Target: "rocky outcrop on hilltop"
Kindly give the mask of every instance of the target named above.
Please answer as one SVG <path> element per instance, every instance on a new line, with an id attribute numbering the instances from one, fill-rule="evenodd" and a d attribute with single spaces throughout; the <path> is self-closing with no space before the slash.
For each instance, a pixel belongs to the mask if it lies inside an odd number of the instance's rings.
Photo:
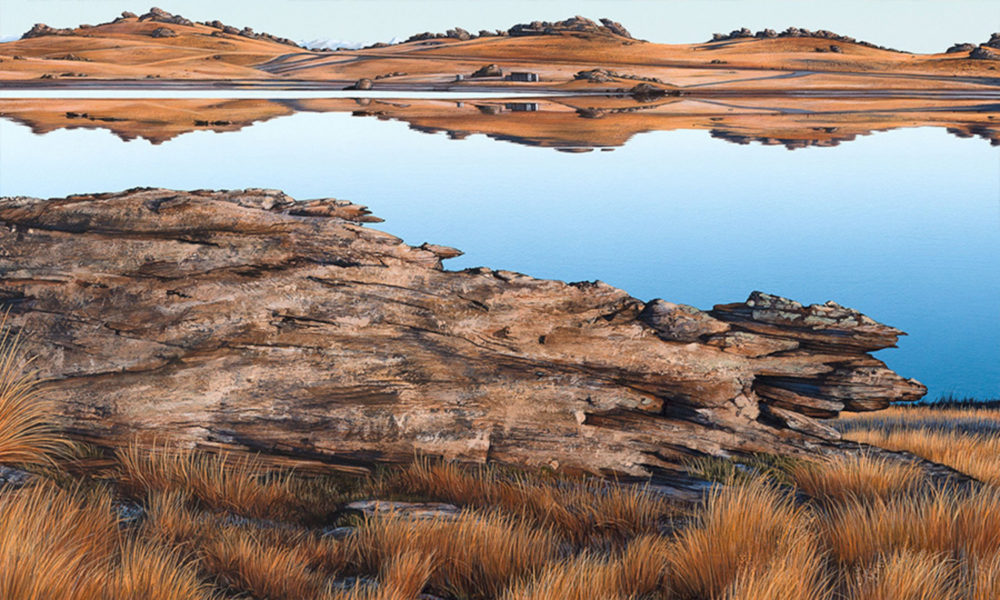
<path id="1" fill-rule="evenodd" d="M 753 38 L 760 39 L 799 38 L 812 38 L 836 41 L 896 52 L 903 52 L 896 49 L 878 45 L 848 36 L 842 35 L 826 30 L 818 30 L 814 31 L 804 28 L 790 27 L 780 32 L 772 29 L 765 29 L 754 32 L 746 27 L 732 31 L 728 34 L 714 33 L 709 43 Z"/>
<path id="2" fill-rule="evenodd" d="M 534 21 L 529 23 L 513 25 L 508 31 L 509 36 L 547 35 L 572 32 L 607 35 L 614 35 L 627 38 L 634 39 L 624 26 L 609 19 L 601 19 L 599 24 L 589 19 L 579 16 L 575 16 L 566 20 L 553 22 L 543 21 Z"/>
<path id="3" fill-rule="evenodd" d="M 186 26 L 202 25 L 218 30 L 213 34 L 222 35 L 229 34 L 252 39 L 268 41 L 296 47 L 301 47 L 297 43 L 287 38 L 277 36 L 266 33 L 259 33 L 248 27 L 240 28 L 227 25 L 217 20 L 197 23 L 180 15 L 176 15 L 157 7 L 152 7 L 149 11 L 141 15 L 126 11 L 122 12 L 121 16 L 108 23 L 101 25 L 116 24 L 131 20 Z M 37 37 L 57 35 L 75 35 L 80 32 L 75 29 L 56 29 L 43 24 L 37 24 L 23 35 L 22 39 Z M 174 37 L 177 33 L 169 28 L 162 27 L 153 30 L 152 37 Z M 175 35 L 164 34 L 168 31 Z M 84 29 L 85 25 L 79 28 Z"/>
<path id="4" fill-rule="evenodd" d="M 153 30 L 150 34 L 151 37 L 156 38 L 160 38 L 177 37 L 176 31 L 166 27 L 160 27 Z"/>
<path id="5" fill-rule="evenodd" d="M 1000 51 L 986 46 L 979 46 L 970 52 L 969 57 L 970 59 L 983 60 L 1000 60 Z"/>
<path id="6" fill-rule="evenodd" d="M 991 34 L 991 38 L 985 43 L 983 45 L 988 47 L 1000 49 L 1000 32 L 996 32 Z"/>
<path id="7" fill-rule="evenodd" d="M 977 46 L 971 43 L 956 43 L 947 49 L 946 53 L 952 54 L 953 53 L 959 53 L 968 52 L 974 50 Z"/>
<path id="8" fill-rule="evenodd" d="M 277 191 L 179 191 L 137 188 L 125 192 L 45 200 L 21 197 L 0 199 L 0 302 L 48 381 L 47 393 L 67 430 L 113 443 L 137 436 L 321 460 L 347 467 L 412 460 L 416 451 L 474 463 L 488 461 L 637 476 L 666 474 L 688 455 L 763 452 L 795 454 L 836 451 L 838 434 L 816 418 L 886 407 L 890 401 L 919 399 L 925 387 L 897 375 L 868 353 L 894 345 L 901 332 L 834 303 L 808 306 L 755 291 L 748 300 L 704 311 L 660 300 L 644 302 L 601 282 L 562 283 L 490 268 L 444 271 L 441 261 L 458 251 L 437 245 L 413 246 L 361 224 L 372 219 L 362 207 L 335 200 L 296 201 Z"/>
<path id="9" fill-rule="evenodd" d="M 28 39 L 48 36 L 71 35 L 75 33 L 75 29 L 65 28 L 54 28 L 42 23 L 36 23 L 30 30 L 22 34 L 21 39 Z"/>
<path id="10" fill-rule="evenodd" d="M 202 22 L 201 24 L 217 30 L 213 35 L 234 35 L 251 39 L 264 40 L 296 47 L 302 47 L 300 44 L 288 38 L 276 36 L 268 33 L 256 32 L 250 27 L 239 28 L 225 24 L 217 20 Z"/>
<path id="11" fill-rule="evenodd" d="M 406 39 L 403 43 L 431 40 L 456 39 L 462 41 L 486 37 L 511 36 L 550 35 L 573 32 L 590 34 L 619 36 L 630 39 L 634 39 L 625 27 L 619 23 L 606 18 L 600 19 L 600 24 L 589 19 L 580 16 L 576 16 L 565 20 L 553 22 L 545 21 L 535 21 L 528 23 L 517 24 L 507 30 L 497 30 L 493 32 L 486 30 L 480 30 L 478 36 L 458 27 L 451 29 L 444 33 L 437 33 L 425 32 L 413 35 Z"/>
<path id="12" fill-rule="evenodd" d="M 193 26 L 194 22 L 179 15 L 175 15 L 157 7 L 152 7 L 148 12 L 138 17 L 138 21 L 148 21 L 187 26 Z"/>

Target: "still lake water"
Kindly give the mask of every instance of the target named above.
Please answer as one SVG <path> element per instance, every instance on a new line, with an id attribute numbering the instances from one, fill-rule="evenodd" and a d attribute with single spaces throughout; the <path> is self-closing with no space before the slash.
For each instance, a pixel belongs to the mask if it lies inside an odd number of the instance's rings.
<path id="1" fill-rule="evenodd" d="M 426 241 L 462 248 L 466 254 L 445 264 L 453 269 L 484 265 L 569 281 L 601 279 L 646 300 L 658 297 L 703 308 L 743 299 L 755 288 L 810 303 L 832 299 L 908 332 L 898 347 L 877 353 L 892 369 L 928 384 L 930 399 L 946 394 L 1000 398 L 1000 150 L 981 139 L 960 139 L 939 128 L 900 129 L 864 137 L 836 147 L 788 150 L 781 146 L 737 145 L 710 137 L 704 130 L 643 133 L 615 151 L 575 154 L 499 142 L 477 134 L 461 141 L 411 131 L 405 123 L 353 117 L 346 113 L 298 113 L 229 133 L 193 132 L 155 146 L 141 139 L 126 143 L 103 130 L 60 130 L 37 136 L 23 125 L 0 119 L 0 195 L 62 196 L 74 193 L 114 191 L 136 186 L 158 186 L 182 189 L 267 187 L 281 189 L 296 198 L 338 197 L 366 205 L 387 222 L 373 225 L 416 245 Z"/>

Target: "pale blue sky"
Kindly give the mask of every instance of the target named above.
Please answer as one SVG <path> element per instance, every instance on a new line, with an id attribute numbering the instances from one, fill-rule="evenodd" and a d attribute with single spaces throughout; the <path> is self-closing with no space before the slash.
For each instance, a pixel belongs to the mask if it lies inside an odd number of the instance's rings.
<path id="1" fill-rule="evenodd" d="M 231 25 L 245 26 L 301 41 L 324 39 L 364 42 L 383 41 L 427 30 L 438 32 L 457 25 L 470 30 L 505 28 L 517 22 L 560 19 L 579 14 L 593 18 L 609 17 L 622 22 L 638 37 L 661 42 L 694 42 L 707 40 L 714 31 L 727 31 L 741 27 L 782 29 L 791 25 L 813 29 L 826 29 L 885 45 L 918 52 L 940 52 L 955 42 L 983 42 L 1000 29 L 1000 0 L 842 0 L 837 2 L 804 0 L 505 0 L 435 0 L 276 0 L 268 1 L 226 0 L 0 0 L 0 38 L 20 35 L 38 21 L 60 27 L 109 21 L 123 10 L 144 13 L 151 1 L 158 2 L 161 8 L 197 20 L 219 19 Z"/>

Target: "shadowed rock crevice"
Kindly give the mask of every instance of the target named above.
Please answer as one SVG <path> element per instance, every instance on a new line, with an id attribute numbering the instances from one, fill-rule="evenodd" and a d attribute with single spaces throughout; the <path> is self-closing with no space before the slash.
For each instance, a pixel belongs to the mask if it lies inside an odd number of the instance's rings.
<path id="1" fill-rule="evenodd" d="M 761 452 L 796 454 L 835 451 L 838 433 L 816 420 L 844 410 L 871 410 L 925 393 L 922 384 L 898 376 L 867 353 L 894 345 L 901 332 L 834 303 L 810 306 L 756 292 L 744 303 L 720 305 L 708 312 L 659 300 L 644 302 L 602 282 L 566 283 L 484 268 L 447 272 L 441 262 L 459 251 L 430 243 L 416 248 L 363 224 L 375 220 L 364 207 L 331 199 L 298 202 L 274 190 L 180 192 L 160 189 L 134 189 L 127 192 L 48 199 L 0 198 L 0 301 L 44 372 L 66 428 L 115 445 L 136 435 L 198 445 L 247 449 L 355 468 L 377 462 L 403 462 L 420 452 L 468 462 L 493 461 L 626 476 L 669 474 L 689 455 Z"/>

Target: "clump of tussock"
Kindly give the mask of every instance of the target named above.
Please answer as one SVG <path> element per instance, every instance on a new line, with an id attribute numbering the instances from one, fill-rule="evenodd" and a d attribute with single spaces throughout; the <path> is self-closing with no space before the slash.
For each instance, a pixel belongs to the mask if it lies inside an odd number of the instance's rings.
<path id="1" fill-rule="evenodd" d="M 500 509 L 506 512 L 553 528 L 566 538 L 576 544 L 611 540 L 621 542 L 639 534 L 657 531 L 661 519 L 678 511 L 668 499 L 646 486 L 617 484 L 595 479 L 565 479 L 502 471 L 494 467 L 464 468 L 456 464 L 420 459 L 390 479 L 387 487 L 469 507 Z"/>
<path id="2" fill-rule="evenodd" d="M 854 579 L 849 583 L 848 600 L 962 600 L 954 585 L 957 576 L 955 563 L 935 554 L 915 552 L 899 552 L 882 557 L 871 565 L 857 572 Z"/>
<path id="3" fill-rule="evenodd" d="M 432 556 L 415 551 L 405 551 L 394 556 L 383 564 L 377 585 L 356 584 L 352 589 L 333 591 L 323 600 L 417 600 L 433 573 L 434 561 Z"/>
<path id="4" fill-rule="evenodd" d="M 985 487 L 970 491 L 949 488 L 924 491 L 913 495 L 852 500 L 829 508 L 818 522 L 819 537 L 830 550 L 834 559 L 842 565 L 854 566 L 878 560 L 882 556 L 905 551 L 947 555 L 957 559 L 967 557 L 991 557 L 1000 550 L 1000 489 Z"/>
<path id="5" fill-rule="evenodd" d="M 766 563 L 756 565 L 749 563 L 738 572 L 726 590 L 722 600 L 829 600 L 832 587 L 825 569 L 825 556 L 815 542 L 810 538 L 804 536 L 795 538 L 777 557 Z"/>
<path id="6" fill-rule="evenodd" d="M 4 516 L 0 530 L 0 598 L 15 600 L 104 600 L 209 600 L 209 586 L 200 581 L 192 567 L 171 550 L 123 537 L 112 511 L 110 494 L 94 491 L 64 490 L 48 484 L 38 484 L 0 495 L 0 515 Z"/>
<path id="7" fill-rule="evenodd" d="M 526 522 L 511 516 L 497 513 L 482 514 L 466 511 L 453 518 L 414 520 L 393 514 L 368 518 L 361 523 L 351 540 L 356 563 L 362 572 L 378 572 L 381 565 L 399 553 L 407 551 L 433 557 L 433 570 L 429 580 L 430 588 L 443 594 L 472 599 L 494 598 L 502 593 L 507 585 L 517 579 L 537 570 L 559 556 L 560 539 L 551 529 Z"/>
<path id="8" fill-rule="evenodd" d="M 296 480 L 286 471 L 270 469 L 253 457 L 234 456 L 201 452 L 190 449 L 158 445 L 146 447 L 133 443 L 116 453 L 120 466 L 119 483 L 129 495 L 140 498 L 154 492 L 181 492 L 189 495 L 208 508 L 226 511 L 250 517 L 269 519 L 292 519 L 305 513 Z"/>
<path id="9" fill-rule="evenodd" d="M 251 532 L 236 527 L 219 527 L 198 551 L 199 559 L 203 569 L 213 575 L 218 584 L 225 589 L 246 593 L 256 597 L 272 600 L 297 600 L 317 597 L 327 588 L 327 576 L 308 568 L 305 556 L 296 549 L 268 544 L 260 540 Z"/>
<path id="10" fill-rule="evenodd" d="M 25 358 L 22 351 L 20 336 L 6 326 L 6 314 L 0 320 L 0 464 L 40 465 L 47 466 L 52 464 L 53 457 L 65 452 L 69 445 L 52 424 L 51 418 L 55 408 L 41 397 L 38 377 L 29 370 L 31 359 Z"/>
<path id="11" fill-rule="evenodd" d="M 316 531 L 290 525 L 256 526 L 249 523 L 238 525 L 228 522 L 226 517 L 197 510 L 189 495 L 183 492 L 170 491 L 151 494 L 147 502 L 146 518 L 140 528 L 141 535 L 159 544 L 179 549 L 197 561 L 203 573 L 223 588 L 279 600 L 321 594 L 330 579 L 345 570 L 348 558 L 345 546 L 334 539 L 323 537 Z"/>
<path id="12" fill-rule="evenodd" d="M 803 462 L 792 469 L 789 474 L 794 485 L 802 491 L 815 499 L 826 501 L 843 501 L 851 498 L 888 497 L 912 492 L 922 481 L 922 470 L 912 463 L 905 463 L 865 454 L 834 457 L 822 462 L 809 463 Z"/>
<path id="13" fill-rule="evenodd" d="M 742 573 L 762 571 L 785 559 L 812 547 L 812 517 L 807 509 L 797 506 L 791 496 L 768 480 L 756 479 L 715 488 L 697 513 L 695 524 L 679 532 L 669 557 L 672 588 L 681 599 L 720 598 Z M 815 579 L 818 575 L 812 571 L 813 562 L 790 562 L 805 569 L 797 574 L 804 580 Z"/>
<path id="14" fill-rule="evenodd" d="M 923 428 L 894 430 L 886 431 L 877 429 L 869 430 L 859 428 L 845 435 L 845 439 L 869 444 L 892 450 L 910 452 L 928 460 L 946 465 L 970 476 L 993 485 L 1000 485 L 1000 435 L 974 434 Z"/>
<path id="15" fill-rule="evenodd" d="M 116 560 L 104 575 L 99 577 L 103 584 L 103 598 L 112 598 L 116 600 L 206 600 L 212 596 L 211 586 L 200 578 L 193 562 L 183 559 L 176 551 L 163 546 L 152 545 L 132 539 L 126 541 Z"/>
<path id="16" fill-rule="evenodd" d="M 992 600 L 1000 598 L 1000 552 L 990 556 L 973 557 L 967 564 L 968 573 L 966 575 L 966 595 L 968 600 Z"/>

